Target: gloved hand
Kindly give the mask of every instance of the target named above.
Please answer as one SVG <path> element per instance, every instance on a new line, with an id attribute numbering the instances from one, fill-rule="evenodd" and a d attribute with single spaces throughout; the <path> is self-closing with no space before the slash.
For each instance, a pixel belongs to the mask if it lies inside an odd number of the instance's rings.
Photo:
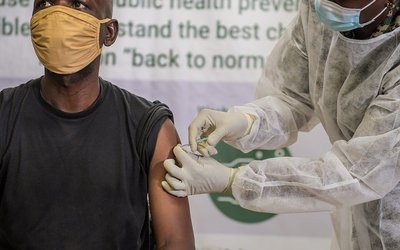
<path id="1" fill-rule="evenodd" d="M 198 156 L 192 153 L 187 153 L 182 149 L 181 145 L 176 145 L 173 150 L 177 160 L 179 161 L 182 167 L 177 166 L 174 159 L 168 159 L 164 161 L 164 166 L 167 172 L 165 177 L 165 181 L 162 181 L 162 187 L 169 193 L 178 197 L 185 197 L 189 195 L 200 194 L 214 192 L 230 192 L 230 188 L 235 175 L 238 170 L 237 168 L 229 168 L 211 158 Z"/>
<path id="2" fill-rule="evenodd" d="M 191 123 L 189 127 L 189 143 L 192 151 L 194 152 L 198 151 L 205 156 L 209 156 L 218 153 L 214 146 L 222 139 L 229 141 L 235 140 L 245 135 L 251 126 L 253 121 L 250 116 L 250 115 L 236 111 L 232 111 L 224 112 L 207 109 L 203 109 Z M 202 143 L 197 143 L 196 139 L 207 137 L 207 141 Z"/>

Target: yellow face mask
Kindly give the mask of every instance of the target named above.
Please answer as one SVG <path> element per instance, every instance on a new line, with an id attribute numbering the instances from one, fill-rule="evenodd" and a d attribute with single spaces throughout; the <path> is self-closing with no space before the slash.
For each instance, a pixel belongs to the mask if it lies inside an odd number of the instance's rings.
<path id="1" fill-rule="evenodd" d="M 43 9 L 34 14 L 31 19 L 31 38 L 35 52 L 41 63 L 49 70 L 55 73 L 62 74 L 71 74 L 79 71 L 91 63 L 101 52 L 101 48 L 99 44 L 100 28 L 101 24 L 111 20 L 107 19 L 100 20 L 89 14 L 64 6 L 58 5 Z"/>

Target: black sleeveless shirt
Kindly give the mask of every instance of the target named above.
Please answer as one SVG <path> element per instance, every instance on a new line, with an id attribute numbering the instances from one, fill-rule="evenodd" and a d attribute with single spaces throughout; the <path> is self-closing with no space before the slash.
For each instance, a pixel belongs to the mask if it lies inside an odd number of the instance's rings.
<path id="1" fill-rule="evenodd" d="M 149 229 L 147 195 L 147 168 L 140 164 L 135 138 L 139 121 L 153 103 L 100 79 L 101 93 L 97 101 L 87 110 L 77 113 L 65 113 L 52 107 L 40 97 L 40 78 L 14 88 L 5 89 L 0 94 L 0 249 L 29 249 L 102 250 L 149 249 Z M 158 131 L 164 119 L 157 124 L 151 133 L 148 145 L 152 157 Z"/>

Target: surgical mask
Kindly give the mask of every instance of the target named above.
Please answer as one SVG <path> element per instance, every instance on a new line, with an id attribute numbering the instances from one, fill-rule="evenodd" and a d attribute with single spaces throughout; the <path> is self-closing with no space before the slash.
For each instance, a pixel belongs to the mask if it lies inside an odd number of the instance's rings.
<path id="1" fill-rule="evenodd" d="M 376 0 L 372 1 L 364 7 L 360 9 L 350 8 L 346 8 L 339 5 L 329 0 L 314 0 L 314 4 L 316 12 L 321 21 L 333 31 L 347 31 L 355 29 L 364 27 L 371 23 L 385 11 L 387 7 L 386 7 L 377 15 L 371 20 L 367 22 L 360 24 L 360 15 L 362 11 L 372 5 Z"/>
<path id="2" fill-rule="evenodd" d="M 58 5 L 43 9 L 34 14 L 31 20 L 31 38 L 36 55 L 45 68 L 55 73 L 62 74 L 72 74 L 79 71 L 91 63 L 95 58 L 99 56 L 101 52 L 101 48 L 99 44 L 100 29 L 100 25 L 109 21 L 110 19 L 106 19 L 100 20 L 89 14 L 64 6 Z"/>

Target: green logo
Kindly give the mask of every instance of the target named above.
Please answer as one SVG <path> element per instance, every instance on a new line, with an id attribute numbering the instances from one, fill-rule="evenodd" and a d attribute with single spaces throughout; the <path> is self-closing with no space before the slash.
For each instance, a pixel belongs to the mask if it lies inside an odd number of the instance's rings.
<path id="1" fill-rule="evenodd" d="M 290 156 L 290 152 L 286 148 L 277 150 L 254 150 L 248 153 L 244 153 L 223 142 L 219 142 L 216 147 L 219 153 L 213 157 L 215 159 L 228 167 L 236 168 L 249 163 L 250 161 L 259 160 L 276 157 Z M 236 221 L 244 223 L 258 223 L 269 219 L 276 214 L 255 212 L 242 208 L 233 197 L 234 196 L 221 193 L 212 193 L 210 196 L 213 203 L 223 214 Z"/>

